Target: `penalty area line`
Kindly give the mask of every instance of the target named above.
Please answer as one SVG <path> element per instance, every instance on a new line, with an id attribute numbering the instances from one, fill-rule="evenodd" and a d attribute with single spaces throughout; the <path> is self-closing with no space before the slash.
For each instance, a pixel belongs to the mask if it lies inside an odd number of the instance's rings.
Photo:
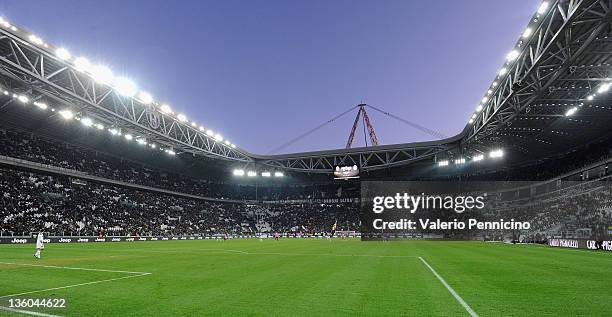
<path id="1" fill-rule="evenodd" d="M 0 305 L 0 310 L 2 310 L 17 313 L 34 316 L 45 317 L 61 317 L 61 316 L 32 311 L 17 309 L 1 306 Z"/>
<path id="2" fill-rule="evenodd" d="M 434 275 L 445 287 L 453 296 L 464 308 L 468 313 L 471 317 L 479 317 L 479 315 L 467 304 L 449 284 L 445 281 L 443 277 L 438 274 L 430 265 L 425 259 L 419 256 L 418 258 L 422 261 L 422 262 Z"/>

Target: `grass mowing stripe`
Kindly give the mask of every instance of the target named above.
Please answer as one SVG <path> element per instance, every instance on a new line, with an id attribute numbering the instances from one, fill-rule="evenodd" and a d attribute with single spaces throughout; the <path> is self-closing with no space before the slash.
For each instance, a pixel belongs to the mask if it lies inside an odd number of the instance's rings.
<path id="1" fill-rule="evenodd" d="M 43 313 L 32 311 L 23 310 L 6 307 L 0 306 L 0 310 L 1 310 L 18 313 L 27 315 L 43 317 L 62 317 L 60 316 Z"/>
<path id="2" fill-rule="evenodd" d="M 457 300 L 465 309 L 472 317 L 479 317 L 477 313 L 467 304 L 441 276 L 430 266 L 428 262 L 421 257 L 420 256 L 418 257 L 429 269 L 438 279 Z"/>

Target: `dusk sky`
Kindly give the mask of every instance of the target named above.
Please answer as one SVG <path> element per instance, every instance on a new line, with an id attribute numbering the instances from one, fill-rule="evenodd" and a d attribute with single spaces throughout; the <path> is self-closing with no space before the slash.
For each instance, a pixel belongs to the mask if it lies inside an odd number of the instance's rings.
<path id="1" fill-rule="evenodd" d="M 96 63 L 105 63 L 118 75 L 130 77 L 142 88 L 199 124 L 218 132 L 247 151 L 264 154 L 362 101 L 451 137 L 462 130 L 502 64 L 539 5 L 540 0 L 497 0 L 395 1 L 354 0 L 280 1 L 265 0 L 223 1 L 172 1 L 132 0 L 128 1 L 58 0 L 49 1 L 5 0 L 0 3 L 0 14 L 9 20 L 36 33 L 47 42 L 66 47 L 76 56 L 84 56 Z M 344 147 L 356 112 L 352 112 L 281 152 L 320 150 Z M 380 142 L 386 144 L 429 140 L 434 138 L 405 124 L 370 110 L 370 115 Z M 356 146 L 363 145 L 363 136 L 360 132 Z"/>

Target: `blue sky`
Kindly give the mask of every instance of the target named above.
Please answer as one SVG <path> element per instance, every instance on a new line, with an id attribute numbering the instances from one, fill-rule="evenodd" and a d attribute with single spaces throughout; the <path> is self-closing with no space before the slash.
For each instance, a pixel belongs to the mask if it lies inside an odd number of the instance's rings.
<path id="1" fill-rule="evenodd" d="M 247 1 L 57 0 L 51 1 L 5 0 L 0 3 L 0 15 L 40 35 L 45 41 L 66 47 L 75 55 L 109 65 L 115 73 L 129 76 L 141 87 L 198 123 L 221 133 L 233 142 L 251 152 L 263 154 L 355 105 L 364 102 L 450 136 L 462 130 L 502 64 L 539 5 L 539 0 L 451 0 L 441 1 L 336 0 L 296 1 L 251 0 Z M 283 152 L 344 148 L 355 113 L 342 118 L 287 148 Z M 369 111 L 380 142 L 388 144 L 430 140 L 432 137 L 386 116 Z M 357 145 L 363 145 L 363 135 L 359 133 Z"/>

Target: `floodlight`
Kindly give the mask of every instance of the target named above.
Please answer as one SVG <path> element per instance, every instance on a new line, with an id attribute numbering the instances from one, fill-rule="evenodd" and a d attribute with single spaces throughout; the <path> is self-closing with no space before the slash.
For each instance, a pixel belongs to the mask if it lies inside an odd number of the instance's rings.
<path id="1" fill-rule="evenodd" d="M 103 130 L 104 129 L 104 125 L 103 125 L 99 123 L 97 123 L 96 125 L 95 123 L 95 127 L 99 130 Z"/>
<path id="2" fill-rule="evenodd" d="M 482 103 L 486 103 L 488 101 L 488 97 L 483 97 L 482 99 Z"/>
<path id="3" fill-rule="evenodd" d="M 522 35 L 523 38 L 527 38 L 531 35 L 533 31 L 530 27 L 526 28 Z"/>
<path id="4" fill-rule="evenodd" d="M 58 48 L 55 53 L 58 58 L 62 60 L 68 60 L 72 57 L 71 56 L 70 52 L 66 49 L 62 47 L 60 48 Z"/>
<path id="5" fill-rule="evenodd" d="M 477 114 L 474 113 L 471 118 L 474 119 L 477 117 Z"/>
<path id="6" fill-rule="evenodd" d="M 225 145 L 229 146 L 231 143 L 230 144 L 229 140 L 225 140 L 224 144 L 225 142 Z"/>
<path id="7" fill-rule="evenodd" d="M 88 59 L 83 57 L 79 57 L 75 59 L 74 63 L 75 69 L 81 72 L 87 72 L 91 70 L 92 70 L 92 66 Z"/>
<path id="8" fill-rule="evenodd" d="M 216 134 L 214 137 L 216 141 L 222 142 L 223 140 L 223 138 L 221 134 Z"/>
<path id="9" fill-rule="evenodd" d="M 184 122 L 188 121 L 187 117 L 183 114 L 179 114 L 177 117 L 179 121 Z"/>
<path id="10" fill-rule="evenodd" d="M 261 175 L 263 177 L 271 177 L 271 173 L 269 172 L 262 172 Z"/>
<path id="11" fill-rule="evenodd" d="M 598 88 L 597 93 L 601 93 L 600 94 L 605 92 L 609 90 L 610 88 L 610 84 L 603 84 Z"/>
<path id="12" fill-rule="evenodd" d="M 236 176 L 244 176 L 245 172 L 244 170 L 240 169 L 236 169 L 233 171 L 233 175 Z"/>
<path id="13" fill-rule="evenodd" d="M 163 113 L 170 114 L 172 113 L 172 110 L 170 106 L 166 104 L 164 104 L 160 107 L 160 111 Z"/>
<path id="14" fill-rule="evenodd" d="M 114 128 L 110 129 L 109 128 L 109 132 L 114 135 L 116 135 L 120 132 L 116 129 Z"/>
<path id="15" fill-rule="evenodd" d="M 172 150 L 168 150 L 167 153 L 170 155 L 176 155 L 176 152 Z"/>
<path id="16" fill-rule="evenodd" d="M 156 144 L 152 143 L 150 144 L 151 148 L 155 149 L 156 148 Z"/>
<path id="17" fill-rule="evenodd" d="M 211 137 L 214 136 L 214 132 L 212 130 L 208 129 L 206 132 L 207 135 Z"/>
<path id="18" fill-rule="evenodd" d="M 548 8 L 549 5 L 547 1 L 543 1 L 545 2 L 542 2 L 537 11 L 538 14 L 542 14 L 545 13 Z"/>
<path id="19" fill-rule="evenodd" d="M 511 50 L 506 56 L 507 61 L 512 61 L 516 59 L 518 57 L 520 53 L 516 50 Z"/>
<path id="20" fill-rule="evenodd" d="M 589 95 L 589 97 L 588 95 L 586 99 L 590 101 L 594 99 L 594 96 L 593 95 Z"/>
<path id="21" fill-rule="evenodd" d="M 191 126 L 195 128 L 197 127 L 197 124 L 194 122 L 193 123 L 192 121 Z"/>
<path id="22" fill-rule="evenodd" d="M 125 139 L 129 141 L 131 141 L 133 138 L 134 137 L 130 134 L 125 134 Z"/>
<path id="23" fill-rule="evenodd" d="M 465 159 L 463 158 L 457 158 L 459 159 L 455 159 L 454 162 L 456 165 L 460 165 L 465 163 Z"/>
<path id="24" fill-rule="evenodd" d="M 277 172 L 274 172 L 274 176 L 277 177 L 283 177 L 284 175 L 284 173 L 279 171 L 275 171 Z"/>
<path id="25" fill-rule="evenodd" d="M 257 175 L 258 174 L 254 171 L 248 171 L 247 174 L 248 177 L 256 177 Z"/>
<path id="26" fill-rule="evenodd" d="M 114 79 L 113 85 L 118 93 L 119 92 L 122 95 L 127 97 L 131 97 L 135 95 L 137 91 L 137 87 L 136 84 L 129 79 L 125 77 L 118 77 Z"/>
<path id="27" fill-rule="evenodd" d="M 17 98 L 20 102 L 25 103 L 26 103 L 30 100 L 25 96 L 23 95 L 19 95 Z"/>
<path id="28" fill-rule="evenodd" d="M 480 112 L 483 108 L 484 107 L 480 104 L 480 106 L 479 104 L 477 108 L 476 111 Z"/>
<path id="29" fill-rule="evenodd" d="M 484 159 L 484 155 L 480 154 L 478 155 L 477 155 L 473 157 L 473 161 L 480 161 Z"/>
<path id="30" fill-rule="evenodd" d="M 33 43 L 38 45 L 42 45 L 44 43 L 42 39 L 39 37 L 33 34 L 31 34 L 30 36 L 29 34 L 28 40 Z"/>
<path id="31" fill-rule="evenodd" d="M 449 165 L 449 161 L 447 160 L 441 160 L 443 161 L 438 161 L 438 166 L 440 166 L 440 167 Z"/>
<path id="32" fill-rule="evenodd" d="M 93 121 L 89 118 L 86 117 L 81 119 L 81 122 L 84 126 L 89 127 L 93 125 Z"/>
<path id="33" fill-rule="evenodd" d="M 200 126 L 199 129 L 201 132 L 204 132 L 205 130 L 203 126 Z"/>
<path id="34" fill-rule="evenodd" d="M 74 114 L 69 110 L 61 110 L 63 111 L 59 111 L 59 113 L 64 119 L 69 120 L 73 118 L 74 116 Z"/>
<path id="35" fill-rule="evenodd" d="M 230 146 L 233 148 L 236 148 L 236 145 L 232 143 Z"/>
<path id="36" fill-rule="evenodd" d="M 40 102 L 33 102 L 34 105 L 41 109 L 46 110 L 48 107 L 48 105 L 44 103 Z"/>
<path id="37" fill-rule="evenodd" d="M 573 107 L 568 110 L 567 111 L 565 114 L 566 117 L 572 116 L 578 109 L 577 107 Z"/>
<path id="38" fill-rule="evenodd" d="M 141 145 L 145 145 L 146 143 L 146 139 L 142 138 L 138 138 L 137 137 L 136 142 Z"/>
<path id="39" fill-rule="evenodd" d="M 101 83 L 108 84 L 112 82 L 113 80 L 113 74 L 111 70 L 106 66 L 102 65 L 97 65 L 91 68 L 91 72 L 92 76 L 96 82 Z"/>
<path id="40" fill-rule="evenodd" d="M 503 75 L 507 73 L 507 68 L 504 67 L 500 69 L 499 74 L 499 75 Z"/>
<path id="41" fill-rule="evenodd" d="M 153 102 L 153 97 L 148 93 L 144 91 L 140 91 L 138 95 L 138 99 L 143 103 L 148 105 L 149 104 Z"/>
<path id="42" fill-rule="evenodd" d="M 490 152 L 489 156 L 492 158 L 500 158 L 504 156 L 503 150 L 499 149 L 498 150 L 494 150 Z"/>
<path id="43" fill-rule="evenodd" d="M 470 119 L 469 122 L 469 124 L 472 124 L 474 121 L 474 119 Z"/>

